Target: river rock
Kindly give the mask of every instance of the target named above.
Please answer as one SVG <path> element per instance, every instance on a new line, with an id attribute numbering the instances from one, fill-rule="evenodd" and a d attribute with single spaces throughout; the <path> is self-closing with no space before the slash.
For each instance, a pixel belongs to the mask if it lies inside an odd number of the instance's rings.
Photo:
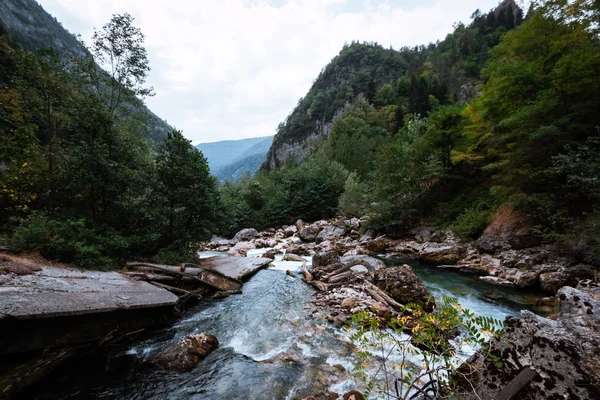
<path id="1" fill-rule="evenodd" d="M 515 286 L 521 289 L 531 287 L 537 284 L 539 276 L 539 272 L 531 270 L 511 269 L 506 270 L 502 277 L 509 281 L 514 283 Z"/>
<path id="2" fill-rule="evenodd" d="M 480 279 L 488 283 L 499 286 L 508 287 L 514 287 L 515 285 L 514 283 L 506 279 L 496 276 L 483 276 L 478 279 Z"/>
<path id="3" fill-rule="evenodd" d="M 175 371 L 187 371 L 192 369 L 198 364 L 200 360 L 204 358 L 220 345 L 215 336 L 210 334 L 202 333 L 200 334 L 189 335 L 173 345 L 168 347 L 159 353 L 155 359 L 156 363 L 167 369 Z"/>
<path id="4" fill-rule="evenodd" d="M 298 233 L 298 237 L 302 240 L 306 242 L 313 242 L 316 240 L 318 233 L 319 235 L 320 230 L 317 226 L 313 225 L 309 225 L 300 229 Z"/>
<path id="5" fill-rule="evenodd" d="M 340 226 L 333 225 L 329 225 L 320 231 L 316 237 L 315 240 L 317 244 L 327 240 L 332 240 L 337 239 L 342 237 L 346 234 L 346 230 L 344 227 Z"/>
<path id="6" fill-rule="evenodd" d="M 283 261 L 287 261 L 302 262 L 306 261 L 305 259 L 298 255 L 291 253 L 286 253 L 283 258 Z"/>
<path id="7" fill-rule="evenodd" d="M 351 256 L 345 256 L 340 259 L 341 263 L 348 266 L 362 265 L 370 269 L 373 274 L 382 269 L 385 269 L 386 267 L 384 262 L 376 258 L 366 255 L 355 255 Z"/>
<path id="8" fill-rule="evenodd" d="M 524 211 L 515 210 L 509 205 L 505 205 L 496 213 L 477 242 L 479 249 L 484 252 L 493 253 L 499 250 L 511 248 L 518 250 L 535 246 L 539 244 L 539 240 L 533 233 L 533 224 L 530 217 Z"/>
<path id="9" fill-rule="evenodd" d="M 343 400 L 365 400 L 365 397 L 359 392 L 355 390 L 351 390 L 343 395 Z"/>
<path id="10" fill-rule="evenodd" d="M 521 311 L 521 318 L 508 317 L 505 324 L 505 336 L 501 339 L 492 338 L 489 343 L 489 352 L 502 358 L 502 367 L 500 371 L 493 361 L 483 356 L 481 352 L 475 353 L 459 370 L 467 376 L 470 382 L 461 381 L 459 389 L 466 392 L 460 399 L 488 399 L 497 398 L 497 394 L 526 369 L 532 370 L 532 380 L 525 380 L 525 386 L 511 398 L 539 400 L 546 399 L 597 399 L 600 385 L 600 335 L 598 335 L 598 325 L 600 318 L 600 301 L 593 298 L 589 293 L 569 287 L 564 287 L 558 291 L 560 312 L 557 320 L 546 319 L 527 311 Z M 524 377 L 521 375 L 516 381 Z"/>
<path id="11" fill-rule="evenodd" d="M 255 248 L 254 244 L 250 242 L 244 242 L 239 242 L 234 245 L 227 253 L 228 256 L 239 257 L 243 257 L 247 256 L 248 249 L 249 250 Z"/>
<path id="12" fill-rule="evenodd" d="M 543 272 L 539 275 L 539 283 L 543 290 L 549 293 L 555 293 L 560 288 L 566 285 L 576 286 L 579 281 L 581 280 L 593 278 L 594 274 L 594 268 L 588 265 L 580 264 L 579 265 L 569 266 L 564 266 L 555 271 Z"/>
<path id="13" fill-rule="evenodd" d="M 455 264 L 462 258 L 463 250 L 459 245 L 451 244 L 427 243 L 421 247 L 419 254 L 419 259 L 423 262 L 436 265 L 441 264 Z"/>
<path id="14" fill-rule="evenodd" d="M 381 236 L 377 238 L 369 241 L 368 241 L 365 246 L 368 250 L 374 253 L 382 253 L 387 247 L 390 242 L 390 239 L 384 236 Z"/>
<path id="15" fill-rule="evenodd" d="M 405 264 L 405 265 L 381 269 L 376 272 L 375 276 L 374 283 L 381 289 L 388 293 L 393 299 L 402 304 L 415 303 L 422 305 L 426 309 L 431 309 L 433 304 L 432 297 L 426 288 L 423 283 L 410 266 Z"/>
<path id="16" fill-rule="evenodd" d="M 290 237 L 294 235 L 297 231 L 298 230 L 296 226 L 295 225 L 291 225 L 289 226 L 288 226 L 283 229 L 283 233 L 285 237 Z"/>
<path id="17" fill-rule="evenodd" d="M 319 252 L 314 255 L 312 261 L 312 265 L 313 269 L 329 265 L 336 264 L 340 263 L 340 258 L 338 253 L 334 251 L 327 251 L 323 252 Z"/>
<path id="18" fill-rule="evenodd" d="M 231 241 L 232 244 L 235 244 L 241 241 L 249 241 L 253 239 L 261 237 L 260 236 L 260 234 L 255 230 L 257 229 L 250 228 L 246 228 L 248 229 L 243 229 L 237 233 Z"/>
<path id="19" fill-rule="evenodd" d="M 281 253 L 281 251 L 276 249 L 270 249 L 265 252 L 262 257 L 269 258 L 273 260 L 274 260 L 276 255 Z"/>

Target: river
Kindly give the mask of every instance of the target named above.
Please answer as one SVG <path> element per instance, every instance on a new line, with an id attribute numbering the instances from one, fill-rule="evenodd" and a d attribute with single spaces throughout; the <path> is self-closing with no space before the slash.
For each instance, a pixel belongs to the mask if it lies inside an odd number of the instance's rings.
<path id="1" fill-rule="evenodd" d="M 285 274 L 286 270 L 299 271 L 301 263 L 278 261 L 274 266 L 259 272 L 244 285 L 242 294 L 202 303 L 190 309 L 170 328 L 163 330 L 121 352 L 120 358 L 135 361 L 135 367 L 126 373 L 91 379 L 82 370 L 61 383 L 47 387 L 34 397 L 41 399 L 240 399 L 284 399 L 301 398 L 323 390 L 332 390 L 340 393 L 360 386 L 352 374 L 356 361 L 351 343 L 346 332 L 326 322 L 319 313 L 313 313 L 314 307 L 310 302 L 313 297 L 313 288 L 298 279 Z M 518 303 L 534 303 L 535 297 L 529 298 L 520 292 L 493 287 L 472 277 L 437 269 L 416 263 L 412 263 L 415 270 L 435 297 L 451 295 L 458 298 L 461 305 L 479 314 L 501 319 L 509 315 L 518 315 L 519 309 Z M 202 332 L 213 333 L 218 339 L 221 345 L 192 371 L 183 373 L 167 372 L 154 367 L 149 361 L 166 345 L 187 335 Z M 509 300 L 507 304 L 492 303 L 483 299 L 483 293 L 490 290 L 500 293 Z M 385 260 L 390 265 L 399 261 Z"/>

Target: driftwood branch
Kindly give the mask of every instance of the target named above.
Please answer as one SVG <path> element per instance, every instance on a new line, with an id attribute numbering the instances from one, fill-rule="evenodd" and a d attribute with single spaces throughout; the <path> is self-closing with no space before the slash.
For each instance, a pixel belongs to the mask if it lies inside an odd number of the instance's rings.
<path id="1" fill-rule="evenodd" d="M 377 300 L 392 307 L 394 309 L 399 309 L 403 307 L 403 305 L 399 303 L 392 298 L 386 293 L 382 290 L 376 286 L 365 280 L 363 280 L 364 287 L 367 292 L 373 297 Z"/>
<path id="2" fill-rule="evenodd" d="M 199 299 L 203 298 L 200 294 L 183 289 L 167 285 L 152 281 L 150 283 L 158 287 L 174 292 L 181 293 L 187 295 L 191 297 L 195 297 Z"/>
<path id="3" fill-rule="evenodd" d="M 302 271 L 304 275 L 304 280 L 307 282 L 309 282 L 313 280 L 313 276 L 312 275 L 308 270 L 306 261 L 305 261 L 302 266 Z"/>
<path id="4" fill-rule="evenodd" d="M 142 267 L 159 271 L 163 272 L 168 274 L 181 276 L 190 278 L 198 281 L 204 283 L 198 276 L 187 272 L 183 272 L 177 267 L 147 263 L 139 262 L 126 262 L 127 267 Z"/>

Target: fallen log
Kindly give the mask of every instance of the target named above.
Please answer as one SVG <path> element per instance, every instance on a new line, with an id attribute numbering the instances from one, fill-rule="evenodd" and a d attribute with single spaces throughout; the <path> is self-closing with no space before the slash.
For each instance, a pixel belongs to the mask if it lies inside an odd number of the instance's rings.
<path id="1" fill-rule="evenodd" d="M 344 281 L 345 280 L 352 278 L 354 275 L 352 271 L 347 271 L 340 274 L 336 275 L 335 275 L 328 279 L 328 283 L 332 284 Z"/>
<path id="2" fill-rule="evenodd" d="M 189 278 L 217 289 L 225 291 L 231 291 L 240 290 L 242 286 L 242 283 L 236 279 L 230 278 L 213 270 L 205 269 L 198 265 L 192 264 L 188 264 L 184 266 L 175 266 L 163 265 L 141 262 L 126 262 L 127 267 L 135 268 L 139 267 L 152 269 L 158 271 L 168 274 Z M 191 265 L 195 267 L 187 267 Z"/>
<path id="3" fill-rule="evenodd" d="M 331 278 L 335 276 L 350 270 L 351 269 L 353 265 L 344 265 L 344 266 L 330 273 L 323 276 L 323 280 L 329 281 L 328 280 Z"/>
<path id="4" fill-rule="evenodd" d="M 151 281 L 150 283 L 158 287 L 168 290 L 172 292 L 181 293 L 185 295 L 187 295 L 191 297 L 195 297 L 199 299 L 200 299 L 204 298 L 200 294 L 183 289 L 175 287 L 168 285 L 162 284 L 158 282 Z"/>
<path id="5" fill-rule="evenodd" d="M 324 292 L 328 291 L 328 285 L 320 281 L 316 281 L 314 280 L 308 281 L 304 279 L 302 280 L 307 283 L 319 291 Z"/>
<path id="6" fill-rule="evenodd" d="M 375 296 L 382 300 L 376 299 L 383 303 L 388 305 L 394 309 L 398 310 L 405 306 L 396 301 L 392 298 L 386 293 L 382 290 L 376 286 L 365 280 L 363 280 L 364 289 L 372 296 L 375 298 Z"/>
<path id="7" fill-rule="evenodd" d="M 136 280 L 151 281 L 177 281 L 183 279 L 177 277 L 166 275 L 158 274 L 143 272 L 135 272 L 129 271 L 131 272 L 124 272 L 123 274 Z"/>

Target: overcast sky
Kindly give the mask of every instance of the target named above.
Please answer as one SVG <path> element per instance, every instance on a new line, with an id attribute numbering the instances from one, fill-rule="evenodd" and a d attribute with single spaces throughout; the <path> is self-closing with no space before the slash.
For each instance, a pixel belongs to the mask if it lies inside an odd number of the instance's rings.
<path id="1" fill-rule="evenodd" d="M 194 143 L 273 135 L 278 124 L 291 112 L 300 97 L 305 95 L 322 68 L 339 52 L 344 44 L 353 40 L 377 42 L 385 47 L 415 46 L 443 39 L 457 21 L 467 22 L 475 9 L 487 11 L 499 4 L 498 0 L 193 0 L 37 0 L 72 33 L 78 33 L 89 43 L 94 27 L 99 28 L 108 21 L 113 13 L 130 13 L 145 35 L 151 70 L 148 81 L 155 89 L 157 96 L 147 99 L 148 107 L 160 117 L 183 132 Z"/>

